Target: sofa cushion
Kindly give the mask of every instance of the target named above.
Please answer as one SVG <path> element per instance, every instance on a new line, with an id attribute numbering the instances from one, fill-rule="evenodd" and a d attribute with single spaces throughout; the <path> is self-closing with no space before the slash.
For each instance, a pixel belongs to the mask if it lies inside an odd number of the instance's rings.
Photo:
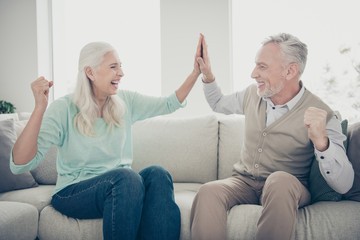
<path id="1" fill-rule="evenodd" d="M 299 209 L 298 212 L 295 231 L 295 235 L 293 239 L 300 240 L 316 239 L 320 240 L 325 239 L 359 239 L 360 233 L 360 228 L 358 227 L 360 220 L 360 215 L 358 210 L 360 206 L 360 203 L 352 201 L 341 201 L 337 202 L 323 201 Z M 236 205 L 229 211 L 227 221 L 227 239 L 235 239 L 240 240 L 255 239 L 257 224 L 263 208 L 259 205 L 245 204 L 240 205 Z"/>
<path id="2" fill-rule="evenodd" d="M 320 201 L 338 201 L 342 199 L 342 195 L 333 190 L 327 183 L 325 179 L 323 177 L 320 171 L 318 162 L 314 156 L 314 158 L 311 167 L 311 169 L 309 179 L 309 190 L 311 194 L 311 202 L 314 203 Z M 341 123 L 342 131 L 344 135 L 347 135 L 347 131 L 348 121 L 344 119 Z M 344 144 L 345 149 L 347 146 L 347 142 L 345 139 Z"/>
<path id="3" fill-rule="evenodd" d="M 134 160 L 132 166 L 134 170 L 138 171 L 150 165 L 161 165 L 171 174 L 174 182 L 193 182 L 204 183 L 216 179 L 217 175 L 217 156 L 218 134 L 218 122 L 214 115 L 178 119 L 167 117 L 157 117 L 138 122 L 133 127 L 133 146 Z"/>
<path id="4" fill-rule="evenodd" d="M 354 182 L 352 187 L 344 196 L 344 198 L 349 200 L 360 201 L 360 122 L 353 124 L 349 127 L 348 136 L 348 149 L 347 154 L 349 159 L 352 164 L 355 174 Z"/>
<path id="5" fill-rule="evenodd" d="M 9 201 L 26 203 L 30 204 L 34 206 L 40 211 L 46 206 L 50 204 L 52 195 L 55 185 L 40 185 L 37 187 L 18 190 L 15 190 L 3 193 L 0 193 L 0 201 Z"/>
<path id="6" fill-rule="evenodd" d="M 346 239 L 350 240 L 355 239 L 359 239 L 360 233 L 359 223 L 360 219 L 359 208 L 360 210 L 360 203 L 352 201 L 340 201 L 336 202 L 332 201 L 321 201 L 308 206 L 304 208 L 299 209 L 296 226 L 295 239 L 320 239 L 318 240 L 327 239 Z"/>
<path id="7" fill-rule="evenodd" d="M 9 114 L 0 114 L 0 120 L 14 119 L 12 120 L 17 121 L 19 120 L 19 118 L 18 113 L 11 113 Z"/>
<path id="8" fill-rule="evenodd" d="M 46 154 L 41 162 L 35 169 L 31 170 L 31 174 L 32 174 L 37 183 L 42 184 L 48 185 L 49 184 L 56 184 L 57 178 L 56 159 L 57 161 L 57 148 L 54 144 Z"/>
<path id="9" fill-rule="evenodd" d="M 102 224 L 102 219 L 77 219 L 68 217 L 62 214 L 49 205 L 40 212 L 39 229 L 38 235 L 40 239 L 50 239 L 73 240 L 99 240 L 103 239 Z"/>
<path id="10" fill-rule="evenodd" d="M 46 185 L 49 184 L 56 184 L 57 178 L 56 162 L 57 156 L 57 150 L 56 146 L 52 146 L 44 157 L 44 158 L 41 162 L 35 169 L 31 171 L 31 173 L 37 183 Z M 25 127 L 28 121 L 28 119 L 26 119 L 27 115 L 26 113 L 19 113 L 19 118 L 25 119 L 26 120 L 15 121 L 14 123 L 17 136 L 19 136 Z"/>
<path id="11" fill-rule="evenodd" d="M 0 193 L 12 190 L 28 188 L 38 186 L 34 179 L 30 173 L 26 173 L 15 175 L 11 172 L 10 167 L 10 158 L 11 150 L 17 138 L 13 119 L 9 119 L 0 121 L 0 143 L 1 141 L 0 150 Z"/>
<path id="12" fill-rule="evenodd" d="M 14 202 L 0 201 L 0 239 L 9 239 L 24 240 L 35 239 L 37 235 L 38 229 L 38 217 L 39 213 L 35 207 L 29 204 Z"/>
<path id="13" fill-rule="evenodd" d="M 233 166 L 236 162 L 240 161 L 240 157 L 243 144 L 244 140 L 245 117 L 242 115 L 235 114 L 233 115 L 223 115 L 218 117 L 219 121 L 219 161 L 218 178 L 223 179 L 231 176 L 232 174 Z"/>

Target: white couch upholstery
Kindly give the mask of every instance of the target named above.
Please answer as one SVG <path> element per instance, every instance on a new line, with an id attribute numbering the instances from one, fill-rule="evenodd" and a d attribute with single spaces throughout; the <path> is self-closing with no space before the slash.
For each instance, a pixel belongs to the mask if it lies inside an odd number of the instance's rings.
<path id="1" fill-rule="evenodd" d="M 227 116 L 208 115 L 199 117 L 177 119 L 169 117 L 157 117 L 136 123 L 133 127 L 133 142 L 134 158 L 133 169 L 138 171 L 149 165 L 160 165 L 169 171 L 173 178 L 175 191 L 175 199 L 181 211 L 181 240 L 190 240 L 190 213 L 192 202 L 200 186 L 206 182 L 225 178 L 231 175 L 233 165 L 239 158 L 244 137 L 244 117 L 235 115 Z M 7 201 L 27 203 L 35 207 L 39 213 L 39 219 L 34 217 L 30 220 L 38 227 L 38 236 L 40 240 L 63 239 L 92 239 L 97 240 L 102 239 L 102 219 L 86 220 L 81 220 L 69 218 L 54 210 L 50 204 L 51 195 L 54 185 L 50 184 L 40 184 L 39 187 L 13 191 L 0 194 L 0 201 Z M 352 239 L 360 239 L 360 202 L 350 201 L 341 201 L 339 202 L 318 202 L 299 210 L 296 228 L 295 239 Z M 232 208 L 228 215 L 228 239 L 254 239 L 257 222 L 261 213 L 262 207 L 257 205 L 240 205 Z M 36 181 L 49 182 L 54 181 L 54 165 L 56 148 L 53 148 L 47 155 L 34 176 Z M 16 231 L 21 231 L 20 226 Z M 0 214 L 2 207 L 0 202 Z"/>

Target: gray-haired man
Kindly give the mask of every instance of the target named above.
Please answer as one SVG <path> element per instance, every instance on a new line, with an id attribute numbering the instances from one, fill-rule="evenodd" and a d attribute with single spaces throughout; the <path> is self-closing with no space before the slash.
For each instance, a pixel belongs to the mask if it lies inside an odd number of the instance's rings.
<path id="1" fill-rule="evenodd" d="M 256 239 L 291 239 L 294 235 L 298 208 L 308 205 L 311 199 L 307 184 L 311 164 L 314 154 L 319 162 L 320 171 L 329 185 L 339 193 L 345 193 L 351 188 L 354 176 L 353 168 L 347 157 L 342 144 L 345 138 L 341 131 L 341 125 L 331 109 L 322 101 L 304 87 L 300 79 L 306 65 L 307 53 L 307 46 L 295 37 L 289 34 L 277 34 L 264 41 L 255 59 L 255 67 L 250 77 L 256 80 L 256 84 L 250 86 L 243 91 L 224 96 L 217 85 L 211 70 L 205 40 L 203 40 L 203 58 L 198 58 L 198 63 L 203 74 L 204 90 L 207 101 L 214 111 L 229 114 L 244 114 L 246 118 L 245 144 L 239 162 L 234 165 L 234 175 L 226 179 L 210 182 L 201 187 L 193 203 L 191 215 L 191 223 L 192 239 L 220 240 L 226 238 L 227 211 L 236 204 L 261 204 L 263 209 L 257 228 Z"/>

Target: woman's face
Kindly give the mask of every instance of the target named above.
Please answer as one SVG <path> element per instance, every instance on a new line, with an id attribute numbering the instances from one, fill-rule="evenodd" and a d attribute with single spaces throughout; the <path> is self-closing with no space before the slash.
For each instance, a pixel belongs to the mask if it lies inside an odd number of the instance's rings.
<path id="1" fill-rule="evenodd" d="M 121 67 L 121 63 L 116 53 L 112 51 L 105 54 L 103 60 L 100 65 L 96 68 L 92 70 L 90 76 L 88 76 L 91 80 L 92 85 L 94 94 L 96 98 L 100 100 L 107 97 L 111 95 L 117 94 L 118 87 L 120 80 L 124 75 Z"/>

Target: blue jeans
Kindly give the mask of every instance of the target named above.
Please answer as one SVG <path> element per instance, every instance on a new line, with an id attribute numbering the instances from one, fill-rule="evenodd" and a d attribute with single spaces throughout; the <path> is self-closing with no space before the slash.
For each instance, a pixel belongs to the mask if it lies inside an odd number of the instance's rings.
<path id="1" fill-rule="evenodd" d="M 60 212 L 72 218 L 85 219 L 103 218 L 103 235 L 105 240 L 112 239 L 144 239 L 159 240 L 164 239 L 168 240 L 175 239 L 179 239 L 180 233 L 180 211 L 174 200 L 173 185 L 171 176 L 165 169 L 159 166 L 151 166 L 137 173 L 131 169 L 125 168 L 121 168 L 109 171 L 99 176 L 68 186 L 54 195 L 51 202 L 54 208 Z"/>

